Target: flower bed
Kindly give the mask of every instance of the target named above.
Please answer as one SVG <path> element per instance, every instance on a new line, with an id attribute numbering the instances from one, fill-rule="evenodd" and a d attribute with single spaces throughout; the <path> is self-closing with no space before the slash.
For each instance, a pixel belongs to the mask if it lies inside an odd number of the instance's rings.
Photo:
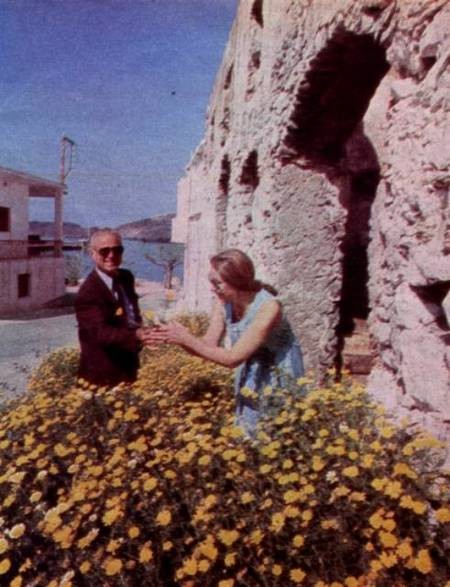
<path id="1" fill-rule="evenodd" d="M 266 395 L 284 403 L 284 409 L 262 425 L 256 444 L 244 439 L 233 423 L 233 395 L 229 372 L 169 347 L 147 353 L 136 385 L 97 389 L 75 382 L 75 351 L 60 351 L 43 364 L 31 382 L 32 391 L 2 415 L 0 422 L 0 584 L 14 586 L 152 586 L 217 587 L 310 585 L 324 586 L 445 586 L 448 578 L 448 479 L 439 468 L 442 445 L 428 436 L 413 433 L 407 425 L 395 428 L 380 408 L 372 404 L 361 387 L 345 383 L 314 390 L 308 379 L 298 382 L 311 388 L 306 398 L 285 396 L 282 390 L 266 390 Z"/>

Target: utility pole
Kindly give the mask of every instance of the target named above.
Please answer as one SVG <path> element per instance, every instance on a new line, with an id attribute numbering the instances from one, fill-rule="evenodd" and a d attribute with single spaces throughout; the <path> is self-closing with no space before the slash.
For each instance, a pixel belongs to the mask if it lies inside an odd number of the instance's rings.
<path id="1" fill-rule="evenodd" d="M 60 168 L 60 181 L 63 185 L 66 179 L 72 170 L 73 158 L 73 152 L 76 145 L 75 142 L 66 136 L 61 137 L 61 145 Z M 67 163 L 67 169 L 65 168 Z"/>
<path id="2" fill-rule="evenodd" d="M 62 186 L 62 191 L 55 199 L 55 215 L 54 219 L 55 225 L 55 243 L 57 256 L 62 256 L 63 238 L 63 195 L 67 193 L 67 186 L 64 184 L 66 179 L 72 170 L 73 152 L 75 146 L 75 142 L 66 136 L 61 137 L 60 166 L 60 174 L 59 179 Z"/>

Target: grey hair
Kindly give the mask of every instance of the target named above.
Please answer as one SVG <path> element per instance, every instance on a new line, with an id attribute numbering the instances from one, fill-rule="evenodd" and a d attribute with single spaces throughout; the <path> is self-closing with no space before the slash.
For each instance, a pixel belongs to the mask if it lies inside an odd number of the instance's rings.
<path id="1" fill-rule="evenodd" d="M 94 248 L 95 242 L 98 238 L 103 236 L 106 235 L 110 235 L 115 237 L 121 242 L 122 242 L 122 238 L 119 232 L 113 229 L 105 228 L 103 229 L 99 229 L 92 233 L 89 240 L 89 249 L 91 250 Z"/>

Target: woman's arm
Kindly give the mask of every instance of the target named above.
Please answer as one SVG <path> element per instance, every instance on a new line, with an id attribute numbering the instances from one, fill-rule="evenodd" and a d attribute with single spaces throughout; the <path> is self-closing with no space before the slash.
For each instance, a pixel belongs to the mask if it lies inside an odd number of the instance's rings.
<path id="1" fill-rule="evenodd" d="M 249 358 L 264 342 L 271 331 L 281 318 L 281 307 L 278 301 L 270 300 L 263 304 L 257 313 L 254 320 L 231 349 L 227 349 L 217 346 L 217 342 L 210 343 L 206 334 L 204 339 L 198 338 L 189 333 L 181 324 L 174 322 L 165 327 L 165 333 L 168 342 L 179 344 L 199 356 L 227 367 L 234 368 Z"/>
<path id="2" fill-rule="evenodd" d="M 202 340 L 209 345 L 214 346 L 218 346 L 221 339 L 223 335 L 225 328 L 225 312 L 223 304 L 216 302 L 214 305 L 211 316 L 209 326 L 206 333 L 201 339 Z"/>

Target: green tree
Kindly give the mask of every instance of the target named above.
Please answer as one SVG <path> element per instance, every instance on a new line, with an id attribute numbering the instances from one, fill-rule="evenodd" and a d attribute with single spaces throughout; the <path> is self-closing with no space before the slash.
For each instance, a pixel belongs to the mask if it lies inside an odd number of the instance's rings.
<path id="1" fill-rule="evenodd" d="M 164 273 L 163 284 L 166 289 L 171 289 L 172 287 L 173 276 L 175 268 L 183 262 L 184 258 L 184 244 L 180 243 L 163 243 L 158 245 L 153 254 L 145 253 L 145 257 L 152 263 L 164 269 Z"/>

